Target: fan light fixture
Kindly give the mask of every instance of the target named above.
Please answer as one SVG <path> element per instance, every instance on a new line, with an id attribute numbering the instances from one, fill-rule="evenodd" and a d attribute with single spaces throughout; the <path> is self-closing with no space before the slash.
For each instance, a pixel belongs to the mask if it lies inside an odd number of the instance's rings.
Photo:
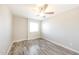
<path id="1" fill-rule="evenodd" d="M 43 16 L 47 15 L 54 14 L 54 13 L 51 8 L 53 8 L 49 5 L 47 4 L 43 4 L 39 5 L 36 5 L 36 9 L 35 13 L 37 10 L 38 16 L 44 17 Z M 51 11 L 50 12 L 50 10 L 51 10 Z"/>

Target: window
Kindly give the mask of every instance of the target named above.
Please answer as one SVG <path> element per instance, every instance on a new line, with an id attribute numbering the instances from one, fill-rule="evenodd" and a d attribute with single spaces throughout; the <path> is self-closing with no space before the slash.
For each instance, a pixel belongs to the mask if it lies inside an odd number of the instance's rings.
<path id="1" fill-rule="evenodd" d="M 30 22 L 30 32 L 38 32 L 39 30 L 39 26 L 38 22 Z"/>

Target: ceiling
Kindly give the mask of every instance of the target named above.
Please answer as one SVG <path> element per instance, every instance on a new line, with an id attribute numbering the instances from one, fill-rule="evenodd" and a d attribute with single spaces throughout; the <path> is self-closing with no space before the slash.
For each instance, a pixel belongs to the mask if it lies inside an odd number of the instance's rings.
<path id="1" fill-rule="evenodd" d="M 7 5 L 11 11 L 13 15 L 15 15 L 27 18 L 27 17 L 30 18 L 36 19 L 39 20 L 40 18 L 40 20 L 45 18 L 41 16 L 43 15 L 40 15 L 40 14 L 36 12 L 35 7 L 36 9 L 36 4 L 13 4 L 11 5 Z M 79 7 L 79 5 L 75 4 L 48 4 L 48 6 L 47 10 L 52 11 L 55 13 L 53 14 L 48 15 L 46 14 L 45 16 L 46 18 L 52 16 L 54 16 L 55 15 L 63 12 L 69 10 L 73 8 Z"/>

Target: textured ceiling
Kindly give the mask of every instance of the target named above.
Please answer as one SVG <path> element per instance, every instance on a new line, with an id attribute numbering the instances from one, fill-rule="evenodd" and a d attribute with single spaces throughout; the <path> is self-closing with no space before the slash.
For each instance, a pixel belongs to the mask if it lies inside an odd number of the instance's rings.
<path id="1" fill-rule="evenodd" d="M 12 13 L 12 14 L 23 17 L 28 18 L 26 17 L 35 19 L 39 20 L 37 19 L 43 19 L 43 17 L 38 15 L 40 14 L 38 13 L 37 13 L 35 9 L 36 7 L 36 5 L 34 4 L 15 4 L 11 5 L 6 5 L 8 6 Z M 47 11 L 54 11 L 54 14 L 48 15 L 44 15 L 47 17 L 54 16 L 55 15 L 63 12 L 71 9 L 74 8 L 78 7 L 79 5 L 75 4 L 49 4 L 49 7 L 48 5 Z"/>

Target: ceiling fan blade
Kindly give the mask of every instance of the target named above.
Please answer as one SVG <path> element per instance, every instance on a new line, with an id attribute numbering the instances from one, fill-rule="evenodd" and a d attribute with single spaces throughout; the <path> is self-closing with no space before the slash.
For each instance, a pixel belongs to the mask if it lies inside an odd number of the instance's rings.
<path id="1" fill-rule="evenodd" d="M 45 14 L 54 14 L 54 12 L 45 12 Z"/>
<path id="2" fill-rule="evenodd" d="M 48 4 L 45 4 L 44 7 L 45 11 L 48 6 Z"/>

